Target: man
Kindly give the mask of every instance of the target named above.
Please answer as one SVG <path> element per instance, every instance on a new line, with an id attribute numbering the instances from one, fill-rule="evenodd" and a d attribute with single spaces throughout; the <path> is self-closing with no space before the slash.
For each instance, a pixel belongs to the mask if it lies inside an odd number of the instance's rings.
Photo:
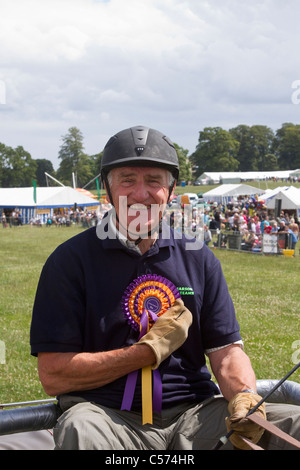
<path id="1" fill-rule="evenodd" d="M 263 430 L 253 424 L 241 424 L 240 419 L 261 399 L 256 393 L 256 380 L 248 357 L 244 352 L 234 309 L 219 262 L 206 246 L 177 236 L 162 221 L 165 208 L 173 192 L 178 176 L 179 166 L 176 151 L 171 141 L 158 131 L 140 126 L 120 132 L 110 139 L 104 149 L 101 171 L 108 197 L 114 209 L 104 218 L 98 227 L 89 229 L 66 242 L 55 250 L 44 266 L 37 291 L 33 312 L 31 331 L 31 352 L 38 357 L 38 368 L 41 381 L 47 394 L 57 396 L 63 413 L 54 431 L 56 449 L 147 449 L 152 450 L 211 449 L 227 429 L 234 428 L 254 442 L 259 440 Z M 136 320 L 142 322 L 142 316 L 147 313 L 148 326 L 145 332 L 135 330 L 124 314 L 124 295 L 133 281 L 139 286 L 140 280 L 154 275 L 161 276 L 168 285 L 174 285 L 180 294 L 164 313 L 153 318 L 155 308 L 143 309 L 143 315 Z M 131 404 L 123 406 L 129 378 L 151 368 L 162 388 L 155 392 L 162 401 L 161 411 L 157 412 L 153 404 L 153 419 L 143 423 L 142 414 L 144 399 L 143 378 L 137 377 Z M 223 395 L 212 380 L 207 368 L 206 354 Z M 235 446 L 242 448 L 246 445 L 235 432 L 231 439 Z M 265 410 L 263 405 L 259 413 L 265 418 Z"/>
<path id="2" fill-rule="evenodd" d="M 208 246 L 210 242 L 212 239 L 212 237 L 211 232 L 206 224 L 204 224 L 203 228 L 204 232 L 203 235 L 204 243 Z"/>

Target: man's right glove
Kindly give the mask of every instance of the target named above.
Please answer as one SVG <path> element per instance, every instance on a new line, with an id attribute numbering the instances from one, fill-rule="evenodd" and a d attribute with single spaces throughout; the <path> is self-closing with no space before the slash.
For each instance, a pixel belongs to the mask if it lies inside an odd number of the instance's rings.
<path id="1" fill-rule="evenodd" d="M 249 448 L 239 436 L 239 434 L 247 438 L 254 443 L 258 442 L 265 430 L 245 417 L 251 409 L 263 398 L 256 393 L 242 392 L 234 396 L 230 401 L 228 405 L 228 409 L 230 416 L 225 419 L 226 425 L 228 431 L 236 431 L 231 435 L 230 440 L 235 447 L 239 449 L 245 450 Z M 263 418 L 266 419 L 265 403 L 263 403 L 256 412 Z"/>
<path id="2" fill-rule="evenodd" d="M 185 341 L 188 335 L 188 330 L 192 323 L 192 314 L 184 305 L 183 301 L 181 299 L 177 299 L 171 307 L 162 315 L 158 318 L 148 333 L 141 338 L 136 344 L 138 345 L 145 344 L 149 346 L 153 351 L 157 360 L 151 369 L 157 369 L 162 361 L 164 360 L 182 345 Z"/>

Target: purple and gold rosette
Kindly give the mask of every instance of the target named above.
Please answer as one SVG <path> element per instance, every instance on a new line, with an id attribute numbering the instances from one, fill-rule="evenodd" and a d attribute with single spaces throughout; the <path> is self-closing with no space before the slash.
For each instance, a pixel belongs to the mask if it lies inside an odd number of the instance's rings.
<path id="1" fill-rule="evenodd" d="M 157 275 L 144 275 L 133 281 L 126 289 L 122 299 L 122 306 L 125 317 L 132 328 L 142 333 L 141 337 L 146 333 L 145 328 L 148 330 L 152 327 L 157 318 L 172 306 L 176 299 L 180 297 L 180 294 L 174 284 L 164 277 Z"/>
<path id="2" fill-rule="evenodd" d="M 133 281 L 125 290 L 122 300 L 122 307 L 124 315 L 127 321 L 132 328 L 139 332 L 138 340 L 147 333 L 159 317 L 169 309 L 180 296 L 179 292 L 172 282 L 165 278 L 159 275 L 143 275 Z M 142 369 L 142 402 L 143 424 L 149 423 L 152 424 L 152 410 L 161 413 L 162 391 L 162 386 L 160 374 L 158 369 L 152 370 L 151 366 Z M 128 375 L 121 408 L 123 410 L 130 410 L 132 405 L 133 399 L 138 374 L 137 370 Z M 153 374 L 153 398 L 152 395 L 152 372 Z"/>

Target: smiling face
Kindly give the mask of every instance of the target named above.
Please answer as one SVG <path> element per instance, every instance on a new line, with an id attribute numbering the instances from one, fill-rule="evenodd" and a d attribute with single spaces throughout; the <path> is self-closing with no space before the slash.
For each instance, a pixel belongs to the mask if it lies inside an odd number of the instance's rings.
<path id="1" fill-rule="evenodd" d="M 147 167 L 122 167 L 111 170 L 109 177 L 110 190 L 114 206 L 118 217 L 117 228 L 130 239 L 135 240 L 141 237 L 147 237 L 149 233 L 157 227 L 165 209 L 169 198 L 170 174 L 167 170 L 159 168 Z"/>

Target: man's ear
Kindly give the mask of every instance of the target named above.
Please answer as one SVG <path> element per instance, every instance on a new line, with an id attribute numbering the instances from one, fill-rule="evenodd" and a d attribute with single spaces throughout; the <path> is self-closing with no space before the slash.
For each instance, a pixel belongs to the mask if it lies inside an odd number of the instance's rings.
<path id="1" fill-rule="evenodd" d="M 112 198 L 110 190 L 109 183 L 107 175 L 104 175 L 103 180 L 104 190 L 105 188 L 106 194 L 106 199 L 107 199 L 109 203 L 113 205 Z"/>
<path id="2" fill-rule="evenodd" d="M 106 181 L 103 181 L 105 192 L 106 190 L 106 199 L 107 199 L 110 204 L 111 202 L 110 192 L 107 188 L 107 186 Z"/>
<path id="3" fill-rule="evenodd" d="M 177 180 L 174 180 L 173 187 L 170 195 L 170 199 L 172 197 L 173 198 L 175 190 L 177 184 Z"/>
<path id="4" fill-rule="evenodd" d="M 170 188 L 169 189 L 168 203 L 172 200 L 174 193 L 177 182 L 177 180 L 174 180 Z"/>

